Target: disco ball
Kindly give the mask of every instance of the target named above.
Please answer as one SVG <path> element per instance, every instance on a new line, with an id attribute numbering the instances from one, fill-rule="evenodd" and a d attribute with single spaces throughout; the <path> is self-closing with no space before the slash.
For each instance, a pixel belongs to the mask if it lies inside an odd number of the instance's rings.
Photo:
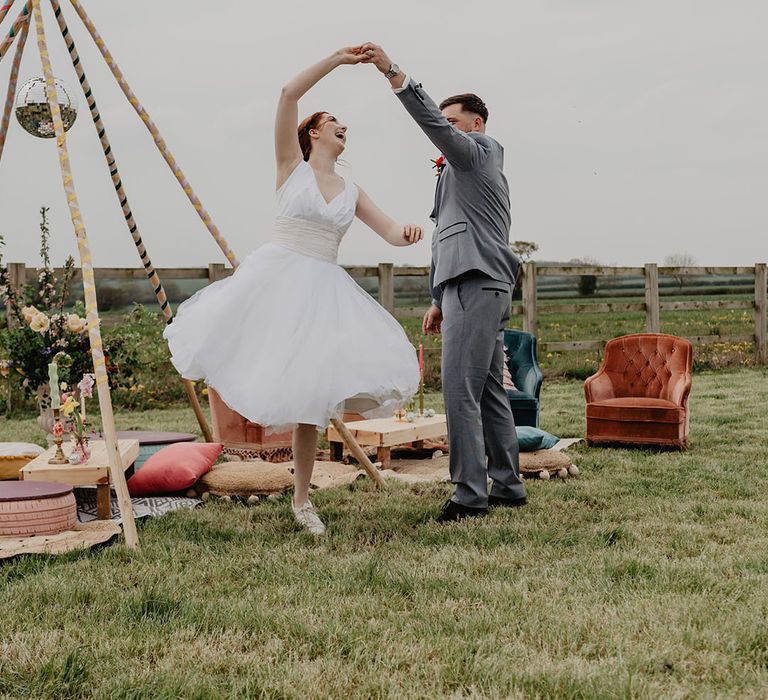
<path id="1" fill-rule="evenodd" d="M 48 103 L 45 77 L 39 76 L 27 81 L 20 89 L 17 96 L 15 107 L 16 116 L 19 123 L 28 133 L 41 138 L 51 138 L 55 136 L 54 127 L 50 107 Z M 77 116 L 77 101 L 62 81 L 55 79 L 55 85 L 65 132 L 69 130 L 74 123 Z"/>

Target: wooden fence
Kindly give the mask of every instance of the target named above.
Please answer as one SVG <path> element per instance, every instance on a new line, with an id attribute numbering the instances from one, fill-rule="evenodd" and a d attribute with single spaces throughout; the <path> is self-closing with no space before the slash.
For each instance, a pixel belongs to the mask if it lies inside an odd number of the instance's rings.
<path id="1" fill-rule="evenodd" d="M 548 276 L 565 277 L 591 276 L 615 280 L 622 277 L 642 277 L 644 281 L 644 302 L 605 302 L 546 304 L 546 312 L 571 314 L 644 312 L 646 332 L 660 332 L 660 313 L 670 311 L 738 309 L 751 310 L 754 314 L 754 333 L 738 335 L 711 335 L 690 337 L 691 343 L 698 344 L 754 342 L 757 364 L 768 365 L 768 273 L 766 263 L 759 263 L 751 267 L 659 267 L 653 263 L 638 267 L 623 267 L 544 265 L 528 261 L 522 265 L 522 302 L 513 304 L 512 315 L 522 315 L 523 329 L 537 336 L 538 328 L 537 279 Z M 751 276 L 754 280 L 754 300 L 729 300 L 659 301 L 659 276 L 683 277 L 708 275 Z M 429 267 L 395 267 L 390 263 L 382 263 L 377 266 L 344 267 L 353 278 L 378 277 L 378 298 L 380 303 L 398 318 L 420 318 L 426 310 L 422 307 L 395 307 L 395 276 L 424 277 L 426 289 Z M 224 264 L 214 263 L 205 268 L 157 268 L 160 280 L 199 279 L 211 283 L 232 274 Z M 543 351 L 561 352 L 602 349 L 607 339 L 589 339 L 573 341 L 539 343 Z M 146 279 L 144 268 L 95 268 L 96 281 Z M 22 263 L 8 263 L 9 283 L 17 287 L 37 279 L 37 270 Z"/>

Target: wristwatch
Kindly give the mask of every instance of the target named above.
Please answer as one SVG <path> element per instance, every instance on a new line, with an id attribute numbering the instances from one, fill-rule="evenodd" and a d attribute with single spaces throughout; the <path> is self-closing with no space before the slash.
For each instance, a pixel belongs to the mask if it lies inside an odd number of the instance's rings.
<path id="1" fill-rule="evenodd" d="M 385 77 L 388 79 L 392 78 L 400 72 L 400 69 L 398 65 L 394 63 L 391 63 L 388 72 L 385 73 Z"/>

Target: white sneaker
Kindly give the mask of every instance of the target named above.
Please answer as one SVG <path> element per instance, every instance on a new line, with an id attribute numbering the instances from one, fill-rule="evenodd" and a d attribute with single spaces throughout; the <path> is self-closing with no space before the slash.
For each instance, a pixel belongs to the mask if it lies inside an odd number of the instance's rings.
<path id="1" fill-rule="evenodd" d="M 325 532 L 325 527 L 318 515 L 316 510 L 309 500 L 303 505 L 297 508 L 292 502 L 292 511 L 297 522 L 310 533 L 314 535 L 323 535 Z"/>

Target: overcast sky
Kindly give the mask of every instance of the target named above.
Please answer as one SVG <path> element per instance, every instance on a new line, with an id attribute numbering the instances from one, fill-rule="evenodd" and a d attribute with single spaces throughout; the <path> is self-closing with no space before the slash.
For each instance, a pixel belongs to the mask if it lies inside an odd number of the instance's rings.
<path id="1" fill-rule="evenodd" d="M 488 133 L 504 144 L 513 215 L 511 238 L 537 242 L 539 259 L 564 260 L 586 256 L 607 264 L 661 263 L 670 254 L 689 253 L 701 265 L 750 265 L 768 259 L 768 4 L 763 0 L 495 0 L 477 3 L 427 0 L 368 2 L 360 0 L 210 3 L 199 0 L 81 0 L 136 94 L 153 118 L 189 180 L 239 257 L 269 239 L 274 200 L 273 117 L 279 88 L 297 72 L 342 45 L 375 40 L 436 99 L 460 92 L 477 91 L 490 107 Z M 397 220 L 428 225 L 435 180 L 430 160 L 438 155 L 392 94 L 385 79 L 371 66 L 341 67 L 300 101 L 300 114 L 327 109 L 350 127 L 344 175 L 361 184 L 377 203 Z M 156 150 L 146 129 L 123 97 L 68 2 L 61 0 L 112 142 L 128 196 L 152 260 L 158 266 L 194 266 L 225 261 Z M 36 263 L 38 207 L 51 206 L 56 264 L 76 249 L 60 178 L 54 142 L 28 136 L 14 120 L 0 167 L 0 231 L 6 238 L 5 260 Z M 88 111 L 80 93 L 80 115 L 68 138 L 75 176 L 96 266 L 138 266 L 138 258 L 123 220 Z M 341 245 L 341 264 L 429 264 L 429 244 L 395 250 L 357 221 Z M 45 8 L 55 74 L 75 89 L 75 77 L 49 6 Z M 42 72 L 32 36 L 21 68 L 21 82 Z M 0 62 L 0 95 L 4 97 L 13 51 Z M 7 33 L 10 15 L 0 28 Z"/>

